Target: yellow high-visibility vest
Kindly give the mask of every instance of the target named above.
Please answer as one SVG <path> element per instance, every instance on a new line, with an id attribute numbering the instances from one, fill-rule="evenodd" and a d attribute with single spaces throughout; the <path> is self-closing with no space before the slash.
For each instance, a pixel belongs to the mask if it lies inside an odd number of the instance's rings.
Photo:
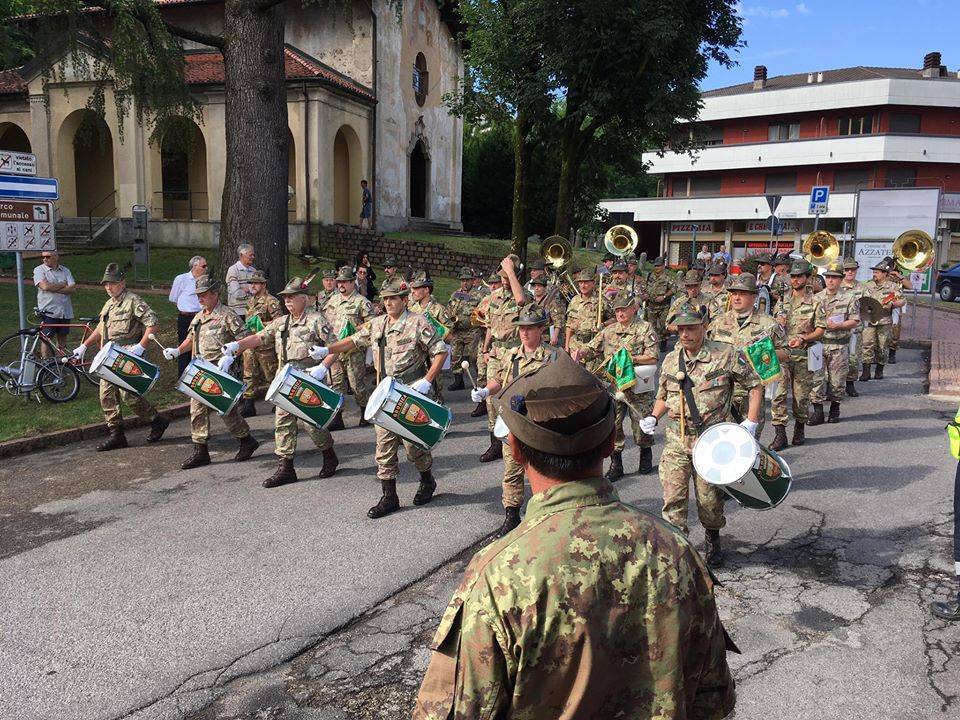
<path id="1" fill-rule="evenodd" d="M 960 460 L 960 408 L 953 421 L 946 426 L 947 430 L 951 454 L 955 459 Z"/>

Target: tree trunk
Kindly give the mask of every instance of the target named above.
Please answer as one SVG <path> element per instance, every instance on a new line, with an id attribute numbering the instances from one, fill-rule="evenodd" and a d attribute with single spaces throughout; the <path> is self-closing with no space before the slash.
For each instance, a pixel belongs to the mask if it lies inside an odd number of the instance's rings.
<path id="1" fill-rule="evenodd" d="M 575 205 L 578 176 L 586 142 L 578 126 L 569 125 L 564 129 L 561 147 L 561 161 L 554 233 L 571 239 L 571 230 L 575 221 Z"/>
<path id="2" fill-rule="evenodd" d="M 532 153 L 532 148 L 529 142 L 530 124 L 528 115 L 526 111 L 520 110 L 517 115 L 514 130 L 514 151 L 515 169 L 512 214 L 511 245 L 511 252 L 517 255 L 525 262 L 527 233 L 527 216 L 530 179 L 529 175 Z"/>
<path id="3" fill-rule="evenodd" d="M 260 11 L 248 0 L 226 0 L 224 16 L 225 106 L 225 130 L 226 164 L 221 216 L 220 255 L 220 274 L 236 260 L 238 246 L 245 243 L 255 246 L 256 266 L 267 273 L 269 291 L 275 293 L 285 285 L 288 244 L 287 197 L 288 175 L 288 130 L 284 62 L 284 13 L 282 3 Z"/>

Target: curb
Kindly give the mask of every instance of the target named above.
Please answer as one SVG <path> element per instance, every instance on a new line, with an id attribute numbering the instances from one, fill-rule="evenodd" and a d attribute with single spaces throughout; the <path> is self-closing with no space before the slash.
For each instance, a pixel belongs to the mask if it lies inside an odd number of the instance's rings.
<path id="1" fill-rule="evenodd" d="M 30 453 L 36 450 L 40 450 L 102 437 L 108 434 L 106 423 L 94 423 L 74 428 L 56 431 L 25 438 L 21 438 L 0 442 L 0 459 L 14 457 Z M 179 419 L 189 416 L 189 402 L 164 408 L 160 412 L 170 420 Z M 130 429 L 148 426 L 148 422 L 135 417 L 124 420 L 124 429 Z"/>

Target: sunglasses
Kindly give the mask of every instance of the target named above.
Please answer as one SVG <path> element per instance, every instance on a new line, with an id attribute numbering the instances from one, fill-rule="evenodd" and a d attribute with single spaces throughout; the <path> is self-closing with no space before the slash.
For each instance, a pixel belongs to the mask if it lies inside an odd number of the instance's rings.
<path id="1" fill-rule="evenodd" d="M 45 260 L 50 259 L 54 259 L 54 256 L 49 255 L 40 256 Z"/>

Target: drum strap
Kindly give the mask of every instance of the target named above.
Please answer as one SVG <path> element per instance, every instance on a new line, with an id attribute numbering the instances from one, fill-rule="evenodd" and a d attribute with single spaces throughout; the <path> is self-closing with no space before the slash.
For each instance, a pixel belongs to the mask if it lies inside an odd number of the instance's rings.
<path id="1" fill-rule="evenodd" d="M 290 317 L 289 313 L 286 317 L 285 322 L 280 334 L 281 338 L 281 356 L 279 359 L 279 366 L 282 367 L 287 363 L 287 339 L 289 332 Z"/>
<path id="2" fill-rule="evenodd" d="M 386 341 L 385 337 L 387 329 L 387 324 L 388 320 L 385 320 L 381 334 L 377 341 L 378 351 L 378 382 L 383 380 L 386 376 L 385 363 L 385 351 Z"/>
<path id="3" fill-rule="evenodd" d="M 103 335 L 101 341 L 101 346 L 106 344 L 109 340 L 109 311 L 102 316 L 103 329 Z"/>
<path id="4" fill-rule="evenodd" d="M 682 349 L 678 352 L 679 368 L 680 372 L 683 374 L 683 378 L 680 382 L 680 386 L 690 413 L 691 421 L 698 435 L 700 434 L 702 428 L 703 422 L 702 418 L 695 403 L 694 395 L 692 391 L 692 382 L 687 371 Z"/>

